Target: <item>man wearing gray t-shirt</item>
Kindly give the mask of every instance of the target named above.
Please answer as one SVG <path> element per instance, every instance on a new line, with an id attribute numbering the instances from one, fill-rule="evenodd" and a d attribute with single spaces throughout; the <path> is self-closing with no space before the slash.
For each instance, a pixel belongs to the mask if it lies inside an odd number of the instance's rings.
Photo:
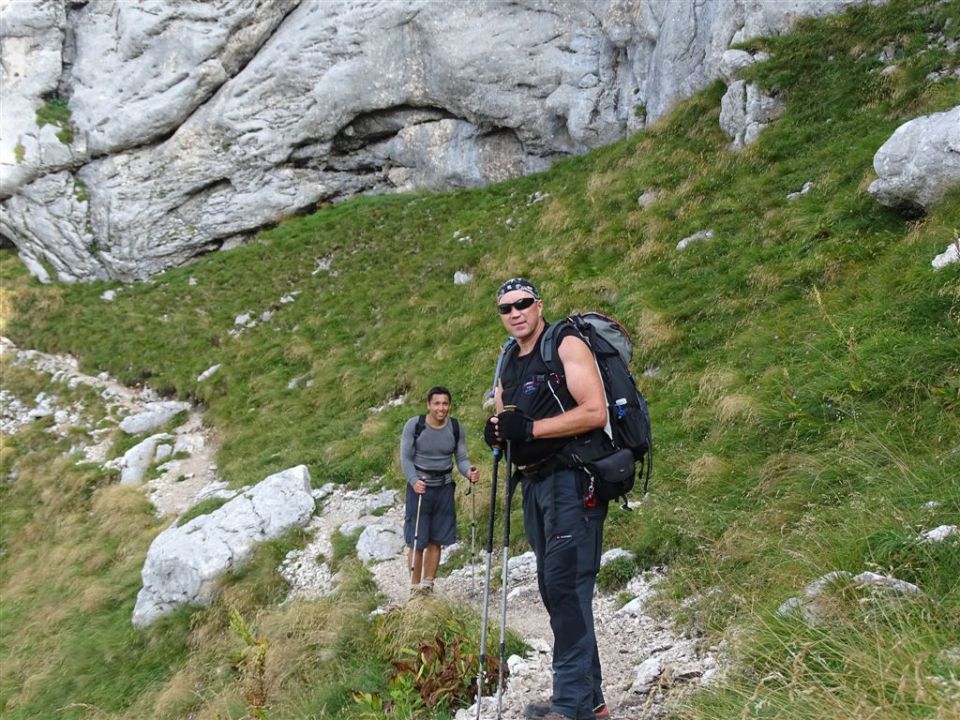
<path id="1" fill-rule="evenodd" d="M 444 386 L 432 387 L 427 396 L 427 414 L 408 419 L 403 429 L 400 446 L 401 468 L 407 479 L 405 527 L 404 526 L 413 593 L 431 592 L 439 563 L 442 546 L 452 545 L 456 540 L 456 516 L 452 457 L 455 457 L 457 470 L 473 484 L 479 480 L 479 470 L 469 462 L 465 434 L 456 419 L 449 417 L 451 394 Z"/>

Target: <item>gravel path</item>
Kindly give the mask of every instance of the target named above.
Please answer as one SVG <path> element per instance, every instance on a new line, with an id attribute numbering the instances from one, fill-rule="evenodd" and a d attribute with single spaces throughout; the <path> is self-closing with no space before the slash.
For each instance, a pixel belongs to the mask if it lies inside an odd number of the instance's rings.
<path id="1" fill-rule="evenodd" d="M 651 571 L 633 579 L 625 590 L 634 600 L 624 605 L 613 595 L 598 594 L 594 602 L 595 621 L 604 677 L 605 696 L 614 718 L 659 718 L 689 689 L 709 680 L 718 673 L 717 648 L 701 649 L 698 639 L 684 636 L 669 622 L 653 617 L 645 607 L 663 573 Z M 510 559 L 507 625 L 533 649 L 525 658 L 513 657 L 509 662 L 511 677 L 502 699 L 502 720 L 521 720 L 526 703 L 548 698 L 551 690 L 551 661 L 552 631 L 537 588 L 535 560 L 531 552 Z M 380 517 L 371 517 L 370 496 L 358 491 L 341 492 L 313 519 L 314 541 L 308 549 L 295 553 L 287 560 L 300 565 L 299 578 L 289 574 L 296 595 L 329 593 L 329 571 L 309 562 L 329 542 L 322 540 L 353 517 L 376 525 L 402 527 L 403 511 L 397 504 Z M 455 603 L 467 603 L 481 613 L 485 555 L 476 564 L 462 567 L 436 580 L 434 595 Z M 409 571 L 404 553 L 369 565 L 384 599 L 384 609 L 410 601 Z M 492 637 L 497 637 L 502 595 L 491 592 L 489 614 Z M 497 718 L 494 699 L 485 697 L 481 717 L 485 720 Z M 476 706 L 458 711 L 455 720 L 471 720 L 477 716 Z M 491 564 L 493 576 L 501 576 L 503 560 L 496 550 Z"/>

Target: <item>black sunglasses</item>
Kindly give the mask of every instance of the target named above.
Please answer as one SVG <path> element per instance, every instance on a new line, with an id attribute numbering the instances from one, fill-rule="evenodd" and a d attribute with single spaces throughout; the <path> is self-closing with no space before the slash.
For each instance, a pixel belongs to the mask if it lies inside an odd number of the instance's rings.
<path id="1" fill-rule="evenodd" d="M 508 314 L 514 309 L 519 310 L 524 310 L 528 308 L 536 302 L 535 298 L 527 296 L 512 303 L 502 303 L 497 305 L 498 312 L 503 315 Z"/>

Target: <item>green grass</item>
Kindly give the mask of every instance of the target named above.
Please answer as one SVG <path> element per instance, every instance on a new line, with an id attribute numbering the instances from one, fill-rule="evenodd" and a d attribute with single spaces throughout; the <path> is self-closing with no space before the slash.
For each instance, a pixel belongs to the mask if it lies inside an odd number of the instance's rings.
<path id="1" fill-rule="evenodd" d="M 751 68 L 753 79 L 786 99 L 786 113 L 751 147 L 733 154 L 717 124 L 722 84 L 711 86 L 641 133 L 616 145 L 558 163 L 545 173 L 478 190 L 360 198 L 284 222 L 252 243 L 124 289 L 111 304 L 98 299 L 110 283 L 41 287 L 8 252 L 0 260 L 3 331 L 23 347 L 73 353 L 85 368 L 200 402 L 224 443 L 217 465 L 230 484 L 241 486 L 304 462 L 316 482 L 403 484 L 396 456 L 400 429 L 435 383 L 449 386 L 486 494 L 492 469 L 482 439 L 483 400 L 503 333 L 491 296 L 502 279 L 522 273 L 538 283 L 551 319 L 577 309 L 598 309 L 621 319 L 636 338 L 635 370 L 658 367 L 658 375 L 641 379 L 655 425 L 656 463 L 651 495 L 631 513 L 610 512 L 605 543 L 634 551 L 638 569 L 668 563 L 672 571 L 663 604 L 694 629 L 731 638 L 736 666 L 725 680 L 678 711 L 685 717 L 947 717 L 956 712 L 956 669 L 949 653 L 960 633 L 956 544 L 923 547 L 914 540 L 923 529 L 960 521 L 960 267 L 929 267 L 960 229 L 960 193 L 955 192 L 919 220 L 877 205 L 866 191 L 876 149 L 907 119 L 960 104 L 960 81 L 927 82 L 930 71 L 960 62 L 957 52 L 926 48 L 960 4 L 895 0 L 822 20 L 801 22 L 794 33 L 748 43 L 771 53 L 771 61 Z M 96 673 L 78 682 L 70 700 L 110 695 L 103 712 L 179 717 L 191 711 L 236 718 L 250 709 L 229 658 L 229 642 L 199 643 L 227 626 L 228 609 L 238 605 L 252 632 L 269 640 L 268 658 L 291 670 L 267 694 L 270 717 L 347 717 L 354 692 L 390 694 L 388 675 L 368 619 L 370 580 L 347 553 L 342 562 L 357 578 L 339 603 L 276 608 L 284 591 L 268 552 L 252 574 L 230 580 L 218 605 L 192 615 L 189 642 L 177 621 L 146 636 L 169 650 L 129 649 L 152 667 L 152 683 Z M 56 461 L 39 424 L 4 448 L 3 461 L 20 479 L 2 488 L 3 598 L 5 655 L 20 664 L 60 662 L 81 637 L 41 632 L 39 596 L 68 596 L 46 573 L 19 590 L 21 568 L 33 556 L 18 534 L 37 535 L 50 519 L 49 490 L 36 489 Z M 774 616 L 779 605 L 821 574 L 835 570 L 890 572 L 923 588 L 924 602 L 875 606 L 841 594 L 832 623 L 813 628 Z M 58 466 L 79 499 L 76 522 L 43 542 L 63 572 L 77 561 L 64 547 L 115 543 L 81 511 L 110 489 L 98 472 Z M 113 624 L 117 644 L 137 587 L 138 563 L 158 527 L 139 504 L 120 515 L 138 528 L 106 596 L 126 613 L 94 605 L 88 622 Z M 44 695 L 45 674 L 5 674 L 0 705 L 8 714 Z M 299 653 L 340 653 L 346 662 L 322 682 Z M 236 315 L 275 309 L 273 320 L 232 337 Z M 898 72 L 881 77 L 879 54 L 890 43 L 897 47 Z M 709 227 L 714 238 L 676 252 L 679 239 Z M 460 536 L 469 541 L 470 504 L 460 496 Z M 290 638 L 284 624 L 315 629 L 302 644 Z M 640 210 L 636 196 L 653 187 L 657 202 Z M 74 589 L 101 580 L 92 572 L 73 576 Z M 815 187 L 796 202 L 785 198 L 810 179 Z M 202 385 L 195 378 L 216 362 L 222 369 Z M 473 272 L 472 284 L 453 285 L 456 270 Z M 401 394 L 406 404 L 371 412 Z M 483 536 L 486 501 L 477 508 Z M 332 272 L 313 270 L 328 257 Z"/>
<path id="2" fill-rule="evenodd" d="M 201 501 L 184 512 L 177 520 L 177 526 L 182 526 L 191 520 L 196 518 L 213 512 L 228 502 L 226 498 L 211 497 Z"/>
<path id="3" fill-rule="evenodd" d="M 46 101 L 44 105 L 36 111 L 36 123 L 39 128 L 48 124 L 60 128 L 57 137 L 63 144 L 68 145 L 73 142 L 75 131 L 71 118 L 71 112 L 66 99 L 55 97 Z"/>

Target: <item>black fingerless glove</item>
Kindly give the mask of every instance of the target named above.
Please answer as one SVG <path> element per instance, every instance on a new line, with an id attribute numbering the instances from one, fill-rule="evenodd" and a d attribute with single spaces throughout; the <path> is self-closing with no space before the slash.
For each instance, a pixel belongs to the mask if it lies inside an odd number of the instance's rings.
<path id="1" fill-rule="evenodd" d="M 500 447 L 500 441 L 496 434 L 496 427 L 491 418 L 486 423 L 484 429 L 484 440 L 491 449 Z"/>
<path id="2" fill-rule="evenodd" d="M 526 441 L 532 439 L 533 433 L 533 419 L 524 413 L 515 411 L 501 413 L 497 416 L 498 420 L 497 426 L 499 435 L 502 440 L 509 441 Z"/>

